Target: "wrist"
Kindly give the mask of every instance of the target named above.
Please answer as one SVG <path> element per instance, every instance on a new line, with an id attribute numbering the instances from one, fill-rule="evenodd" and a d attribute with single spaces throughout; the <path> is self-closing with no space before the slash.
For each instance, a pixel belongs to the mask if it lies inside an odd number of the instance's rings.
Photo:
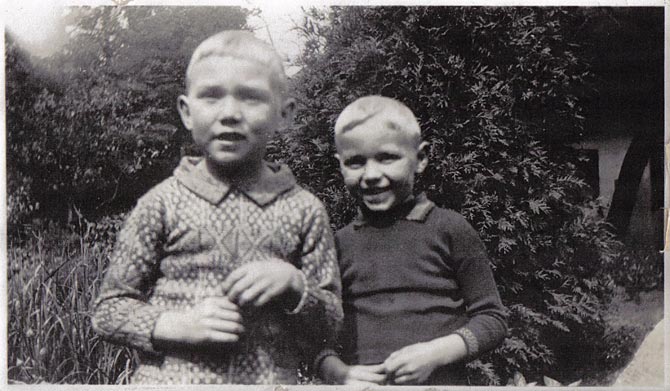
<path id="1" fill-rule="evenodd" d="M 298 297 L 302 296 L 304 289 L 306 289 L 305 284 L 304 275 L 302 271 L 294 267 L 294 271 L 292 275 L 290 285 L 291 289 Z"/>
<path id="2" fill-rule="evenodd" d="M 295 314 L 299 312 L 303 306 L 307 295 L 307 279 L 304 273 L 300 270 L 296 268 L 291 278 L 288 291 L 285 295 L 285 309 L 291 314 Z"/>
<path id="3" fill-rule="evenodd" d="M 326 383 L 331 384 L 344 384 L 349 370 L 349 366 L 342 361 L 339 357 L 335 356 L 326 356 L 322 361 L 320 368 L 321 376 Z"/>
<path id="4" fill-rule="evenodd" d="M 181 333 L 184 329 L 183 320 L 183 314 L 175 311 L 165 311 L 157 318 L 152 335 L 153 344 L 158 348 L 160 348 L 173 343 L 182 341 L 183 337 Z"/>
<path id="5" fill-rule="evenodd" d="M 431 348 L 431 354 L 435 359 L 439 366 L 447 365 L 460 360 L 467 355 L 467 348 L 463 339 L 459 334 L 451 334 L 437 339 L 430 342 Z"/>

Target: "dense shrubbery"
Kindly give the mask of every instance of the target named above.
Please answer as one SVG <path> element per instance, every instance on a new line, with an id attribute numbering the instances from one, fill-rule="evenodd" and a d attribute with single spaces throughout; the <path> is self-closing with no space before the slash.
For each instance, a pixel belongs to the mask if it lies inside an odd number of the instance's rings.
<path id="1" fill-rule="evenodd" d="M 612 281 L 600 271 L 614 260 L 620 248 L 602 221 L 576 166 L 581 156 L 565 145 L 583 135 L 582 101 L 590 77 L 576 37 L 589 15 L 575 10 L 545 8 L 355 7 L 334 9 L 330 16 L 313 11 L 302 28 L 310 43 L 303 59 L 305 66 L 294 82 L 300 107 L 296 130 L 278 141 L 272 156 L 286 160 L 300 179 L 327 203 L 334 225 L 341 226 L 350 219 L 355 210 L 339 179 L 331 135 L 335 118 L 345 105 L 365 94 L 379 94 L 394 97 L 406 103 L 414 111 L 431 146 L 429 168 L 421 179 L 421 186 L 437 204 L 456 209 L 475 225 L 487 246 L 503 299 L 510 311 L 511 336 L 495 352 L 470 365 L 475 383 L 504 383 L 517 369 L 531 377 L 546 374 L 566 383 L 577 379 L 565 379 L 593 369 L 602 358 L 596 342 L 605 339 L 602 313 Z"/>

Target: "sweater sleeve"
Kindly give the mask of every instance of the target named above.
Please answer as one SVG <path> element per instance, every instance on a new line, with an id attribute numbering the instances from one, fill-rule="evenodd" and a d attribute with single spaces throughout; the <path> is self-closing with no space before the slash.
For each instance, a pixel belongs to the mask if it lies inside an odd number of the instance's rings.
<path id="1" fill-rule="evenodd" d="M 126 220 L 119 234 L 98 296 L 94 303 L 92 323 L 94 330 L 109 341 L 151 353 L 156 353 L 152 343 L 152 335 L 156 321 L 163 310 L 146 302 L 157 278 L 163 227 L 163 208 L 157 197 L 151 197 L 149 193 L 139 200 L 137 205 Z"/>
<path id="2" fill-rule="evenodd" d="M 469 320 L 470 321 L 454 332 L 462 337 L 466 344 L 468 352 L 468 358 L 473 359 L 500 344 L 507 334 L 507 312 L 502 304 L 489 262 L 485 247 L 473 227 L 461 215 L 456 215 L 454 226 L 450 233 L 452 255 L 457 265 L 456 273 Z"/>
<path id="3" fill-rule="evenodd" d="M 333 235 L 329 225 L 327 213 L 321 203 L 315 199 L 315 207 L 309 211 L 304 224 L 303 242 L 301 256 L 301 270 L 304 275 L 305 289 L 299 304 L 291 313 L 297 317 L 307 341 L 306 341 L 312 360 L 322 348 L 333 346 L 343 318 L 341 298 L 341 287 L 339 270 L 337 264 Z"/>

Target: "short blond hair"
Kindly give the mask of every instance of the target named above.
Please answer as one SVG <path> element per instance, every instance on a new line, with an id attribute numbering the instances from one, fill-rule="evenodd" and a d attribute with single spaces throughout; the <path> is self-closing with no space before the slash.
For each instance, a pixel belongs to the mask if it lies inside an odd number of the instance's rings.
<path id="1" fill-rule="evenodd" d="M 345 108 L 337 118 L 334 131 L 336 139 L 340 135 L 360 125 L 377 116 L 383 115 L 382 119 L 385 126 L 393 130 L 397 130 L 402 132 L 413 138 L 418 142 L 421 140 L 421 132 L 419 124 L 416 118 L 410 109 L 405 105 L 397 100 L 382 96 L 372 95 L 359 98 L 347 106 Z"/>
<path id="2" fill-rule="evenodd" d="M 238 30 L 226 30 L 209 37 L 199 44 L 192 55 L 186 71 L 186 90 L 189 91 L 192 71 L 195 65 L 202 60 L 212 56 L 229 57 L 242 59 L 258 63 L 269 69 L 273 86 L 280 95 L 285 96 L 287 89 L 287 80 L 283 66 L 282 59 L 274 48 L 266 42 L 255 37 L 251 32 Z"/>

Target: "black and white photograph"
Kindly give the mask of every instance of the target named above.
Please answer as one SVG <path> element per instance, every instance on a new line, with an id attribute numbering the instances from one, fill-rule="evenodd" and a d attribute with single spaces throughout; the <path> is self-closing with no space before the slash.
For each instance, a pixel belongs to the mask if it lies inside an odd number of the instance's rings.
<path id="1" fill-rule="evenodd" d="M 469 387 L 668 388 L 665 320 L 666 156 L 666 8 L 660 0 L 637 4 L 448 3 L 209 1 L 9 1 L 5 6 L 4 57 L 4 182 L 2 222 L 6 317 L 4 385 L 140 385 L 169 386 L 217 385 L 230 390 L 252 385 L 264 390 L 437 390 Z"/>

